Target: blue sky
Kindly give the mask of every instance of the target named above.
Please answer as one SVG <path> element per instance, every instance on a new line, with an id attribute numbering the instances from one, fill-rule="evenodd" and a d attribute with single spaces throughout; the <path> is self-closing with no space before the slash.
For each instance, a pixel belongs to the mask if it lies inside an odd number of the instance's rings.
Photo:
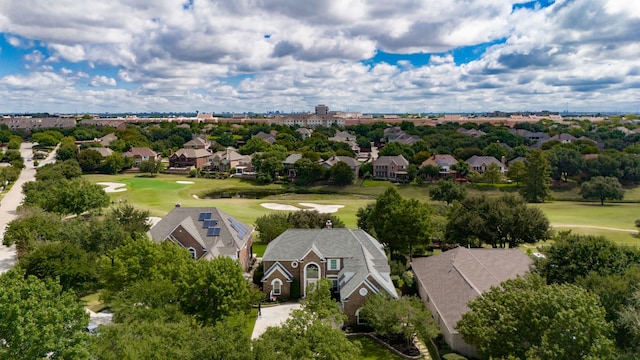
<path id="1" fill-rule="evenodd" d="M 44 0 L 0 3 L 0 113 L 48 111 L 53 113 L 80 112 L 192 111 L 223 112 L 311 111 L 316 103 L 325 103 L 333 110 L 369 112 L 458 112 L 563 110 L 639 112 L 640 106 L 640 9 L 630 1 L 618 0 L 508 2 L 503 0 L 450 1 L 414 0 L 383 1 L 361 0 L 292 0 L 213 2 L 206 0 L 158 0 L 138 6 L 126 0 L 49 1 Z"/>

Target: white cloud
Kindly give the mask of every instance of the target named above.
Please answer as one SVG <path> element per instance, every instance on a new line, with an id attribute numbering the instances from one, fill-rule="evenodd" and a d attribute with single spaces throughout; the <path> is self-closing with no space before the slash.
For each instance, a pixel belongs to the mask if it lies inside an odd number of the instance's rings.
<path id="1" fill-rule="evenodd" d="M 104 111 L 207 109 L 222 111 L 310 110 L 316 102 L 328 103 L 333 109 L 372 111 L 423 111 L 427 109 L 458 111 L 564 109 L 566 101 L 573 103 L 572 109 L 637 110 L 640 67 L 638 36 L 640 32 L 640 9 L 631 2 L 622 0 L 558 1 L 546 8 L 512 10 L 513 0 L 454 0 L 443 2 L 416 0 L 379 1 L 353 0 L 336 1 L 316 0 L 240 0 L 221 2 L 197 0 L 185 11 L 182 0 L 131 1 L 63 0 L 47 3 L 37 0 L 0 3 L 0 28 L 11 47 L 42 45 L 49 54 L 35 51 L 24 57 L 35 74 L 56 73 L 70 89 L 59 91 L 51 80 L 44 80 L 53 87 L 30 88 L 21 95 L 42 98 L 42 106 L 63 107 L 65 94 L 74 107 L 81 101 Z M 405 60 L 392 64 L 362 64 L 378 51 L 397 53 L 443 53 L 430 56 L 426 65 L 416 66 Z M 489 47 L 482 57 L 466 64 L 456 64 L 453 49 L 501 40 L 506 42 Z M 0 110 L 10 110 L 11 100 L 0 97 Z M 103 67 L 111 67 L 119 81 L 102 73 Z M 11 81 L 30 78 L 3 78 L 7 87 Z M 14 96 L 20 96 L 22 88 L 17 85 Z M 125 83 L 134 89 L 117 89 Z"/>
<path id="2" fill-rule="evenodd" d="M 116 80 L 112 78 L 104 76 L 96 76 L 91 79 L 89 85 L 93 87 L 110 86 L 116 86 L 117 84 Z"/>

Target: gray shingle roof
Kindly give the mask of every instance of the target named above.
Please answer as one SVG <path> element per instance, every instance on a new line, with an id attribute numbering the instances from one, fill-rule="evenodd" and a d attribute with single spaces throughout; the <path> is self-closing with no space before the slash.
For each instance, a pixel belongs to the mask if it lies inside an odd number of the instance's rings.
<path id="1" fill-rule="evenodd" d="M 390 278 L 390 268 L 382 245 L 370 235 L 363 230 L 353 230 L 341 228 L 333 229 L 289 229 L 269 243 L 263 257 L 263 261 L 300 261 L 311 251 L 324 258 L 342 258 L 343 266 L 339 274 L 340 290 L 341 298 L 348 298 L 354 290 L 364 282 L 373 287 L 369 279 L 374 279 L 382 288 L 377 291 L 384 291 L 397 298 L 397 293 Z"/>
<path id="2" fill-rule="evenodd" d="M 532 265 L 532 259 L 519 249 L 469 249 L 462 247 L 457 248 L 431 257 L 413 259 L 411 265 L 417 279 L 425 290 L 429 297 L 429 301 L 435 305 L 444 324 L 450 332 L 455 333 L 455 326 L 465 312 L 469 311 L 467 304 L 481 294 L 487 291 L 493 286 L 498 286 L 501 282 L 527 273 Z"/>
<path id="3" fill-rule="evenodd" d="M 199 207 L 176 207 L 153 227 L 149 232 L 151 238 L 157 242 L 161 242 L 167 239 L 178 226 L 180 225 L 201 245 L 208 251 L 204 258 L 211 258 L 222 255 L 227 256 L 235 256 L 238 250 L 244 248 L 253 231 L 253 227 L 246 225 L 217 208 Z M 216 227 L 220 228 L 220 232 L 219 236 L 208 236 L 208 229 L 200 218 L 200 213 L 211 213 L 210 220 L 217 220 Z"/>

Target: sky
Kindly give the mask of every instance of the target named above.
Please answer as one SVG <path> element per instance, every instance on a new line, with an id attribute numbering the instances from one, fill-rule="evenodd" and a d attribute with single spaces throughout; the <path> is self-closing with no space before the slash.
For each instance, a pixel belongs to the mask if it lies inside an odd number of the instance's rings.
<path id="1" fill-rule="evenodd" d="M 505 111 L 613 112 L 634 113 L 640 112 L 640 4 L 627 0 L 545 0 L 525 2 L 502 0 L 138 0 L 25 0 L 0 2 L 0 113 L 47 112 L 53 113 L 122 112 L 312 112 L 316 104 L 327 104 L 331 110 L 370 113 L 441 113 Z"/>

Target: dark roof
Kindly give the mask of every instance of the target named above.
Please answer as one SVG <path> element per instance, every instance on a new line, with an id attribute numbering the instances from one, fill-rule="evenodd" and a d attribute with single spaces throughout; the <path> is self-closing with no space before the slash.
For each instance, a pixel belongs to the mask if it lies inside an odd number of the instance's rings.
<path id="1" fill-rule="evenodd" d="M 505 281 L 528 272 L 532 264 L 532 259 L 519 249 L 470 249 L 459 247 L 431 257 L 413 259 L 411 266 L 417 279 L 437 309 L 442 320 L 451 333 L 455 333 L 455 326 L 465 312 L 469 311 L 467 304 L 478 296 Z"/>
<path id="2" fill-rule="evenodd" d="M 149 232 L 152 239 L 158 242 L 168 240 L 179 240 L 183 238 L 187 241 L 194 240 L 207 252 L 202 258 L 208 259 L 219 256 L 229 256 L 235 258 L 237 251 L 243 248 L 251 236 L 254 228 L 241 222 L 217 208 L 199 207 L 176 207 L 153 227 Z M 209 230 L 214 227 L 220 230 Z"/>
<path id="3" fill-rule="evenodd" d="M 343 259 L 343 266 L 339 274 L 341 298 L 345 299 L 363 283 L 373 279 L 390 295 L 394 297 L 398 296 L 390 277 L 390 268 L 382 245 L 364 230 L 352 230 L 344 228 L 325 229 L 289 229 L 269 243 L 263 257 L 263 261 L 301 261 L 311 250 L 323 259 L 332 258 L 338 258 Z M 272 269 L 266 269 L 265 273 L 270 271 Z"/>
<path id="4" fill-rule="evenodd" d="M 473 155 L 473 156 L 466 160 L 466 161 L 470 166 L 474 167 L 478 167 L 484 165 L 496 164 L 502 168 L 505 165 L 495 158 L 496 157 L 490 156 L 483 156 Z"/>
<path id="5" fill-rule="evenodd" d="M 377 157 L 379 158 L 374 161 L 374 166 L 387 165 L 394 163 L 401 165 L 408 166 L 409 164 L 407 160 L 401 155 L 396 155 L 398 156 L 383 156 Z"/>

